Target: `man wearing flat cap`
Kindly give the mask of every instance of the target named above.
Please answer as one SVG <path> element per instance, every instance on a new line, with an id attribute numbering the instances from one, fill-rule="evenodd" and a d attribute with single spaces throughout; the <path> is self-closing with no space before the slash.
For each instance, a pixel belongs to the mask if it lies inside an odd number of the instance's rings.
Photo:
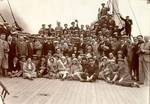
<path id="1" fill-rule="evenodd" d="M 52 36 L 52 34 L 54 31 L 54 30 L 51 26 L 53 25 L 49 24 L 48 27 L 47 31 L 48 29 L 48 36 Z"/>

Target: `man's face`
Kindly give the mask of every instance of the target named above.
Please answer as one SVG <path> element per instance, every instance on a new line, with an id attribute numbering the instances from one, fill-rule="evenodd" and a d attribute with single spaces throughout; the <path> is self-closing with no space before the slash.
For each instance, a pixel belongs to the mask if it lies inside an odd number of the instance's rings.
<path id="1" fill-rule="evenodd" d="M 138 39 L 136 38 L 134 38 L 134 43 L 138 43 Z"/>
<path id="2" fill-rule="evenodd" d="M 5 34 L 1 34 L 0 38 L 3 40 L 7 39 L 6 38 L 6 35 Z"/>
<path id="3" fill-rule="evenodd" d="M 121 44 L 124 44 L 124 40 L 121 40 Z"/>
<path id="4" fill-rule="evenodd" d="M 143 39 L 143 38 L 139 36 L 138 38 L 137 36 L 137 38 L 140 43 Z"/>
<path id="5" fill-rule="evenodd" d="M 89 64 L 92 65 L 96 62 L 95 61 L 94 59 L 89 59 Z"/>
<path id="6" fill-rule="evenodd" d="M 42 28 L 45 28 L 45 25 L 42 25 Z"/>
<path id="7" fill-rule="evenodd" d="M 70 24 L 74 27 L 75 25 L 75 23 Z"/>
<path id="8" fill-rule="evenodd" d="M 105 4 L 102 4 L 102 7 L 105 7 Z"/>
<path id="9" fill-rule="evenodd" d="M 0 25 L 0 28 L 3 28 L 3 25 Z"/>
<path id="10" fill-rule="evenodd" d="M 126 16 L 126 19 L 129 19 L 129 16 Z"/>
<path id="11" fill-rule="evenodd" d="M 66 28 L 69 26 L 66 24 L 63 26 Z"/>
<path id="12" fill-rule="evenodd" d="M 32 62 L 31 58 L 28 58 L 27 60 L 30 64 Z"/>
<path id="13" fill-rule="evenodd" d="M 84 27 L 84 25 L 81 25 L 81 29 L 85 28 Z"/>
<path id="14" fill-rule="evenodd" d="M 82 61 L 83 64 L 86 64 L 87 62 L 84 58 Z"/>
<path id="15" fill-rule="evenodd" d="M 60 26 L 60 22 L 57 22 L 57 26 Z"/>
<path id="16" fill-rule="evenodd" d="M 48 25 L 49 28 L 51 28 L 51 25 Z"/>
<path id="17" fill-rule="evenodd" d="M 23 62 L 27 61 L 26 60 L 26 58 L 24 57 L 20 60 Z"/>

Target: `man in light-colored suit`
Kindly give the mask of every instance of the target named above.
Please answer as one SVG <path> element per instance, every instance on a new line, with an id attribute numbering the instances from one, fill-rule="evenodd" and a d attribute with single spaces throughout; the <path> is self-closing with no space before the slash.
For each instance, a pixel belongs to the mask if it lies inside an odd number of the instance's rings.
<path id="1" fill-rule="evenodd" d="M 3 41 L 4 40 L 0 39 L 0 74 L 2 74 L 2 61 L 4 57 L 4 48 Z"/>
<path id="2" fill-rule="evenodd" d="M 144 37 L 145 42 L 141 44 L 140 49 L 141 53 L 140 51 L 139 64 L 139 82 L 142 84 L 144 84 L 145 81 L 147 85 L 149 81 L 150 71 L 150 43 L 148 39 L 148 37 Z"/>
<path id="3" fill-rule="evenodd" d="M 9 46 L 7 41 L 5 41 L 6 37 L 6 34 L 4 33 L 3 32 L 0 36 L 0 73 L 4 75 L 4 76 L 7 75 L 8 63 L 8 58 Z"/>

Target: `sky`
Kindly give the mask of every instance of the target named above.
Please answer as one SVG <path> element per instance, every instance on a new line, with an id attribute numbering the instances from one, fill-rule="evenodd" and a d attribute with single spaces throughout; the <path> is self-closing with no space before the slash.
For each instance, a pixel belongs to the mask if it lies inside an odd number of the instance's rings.
<path id="1" fill-rule="evenodd" d="M 32 33 L 37 33 L 41 26 L 41 24 L 52 24 L 53 27 L 55 27 L 57 21 L 60 21 L 63 26 L 64 22 L 69 24 L 76 19 L 78 19 L 80 25 L 81 24 L 90 24 L 96 20 L 97 18 L 98 9 L 101 5 L 101 3 L 105 2 L 106 4 L 107 0 L 9 0 L 10 2 L 15 15 L 16 19 L 21 26 L 25 29 L 25 31 Z M 118 0 L 118 4 L 120 13 L 124 16 L 129 15 L 133 20 L 133 32 L 131 32 L 135 35 L 139 35 L 140 33 L 137 24 L 137 22 L 139 26 L 142 34 L 145 35 L 150 35 L 150 4 L 146 4 L 146 0 Z M 0 0 L 0 8 L 0 12 L 10 23 L 13 21 L 10 12 L 7 2 L 7 0 Z M 131 6 L 133 10 L 136 17 L 135 19 L 134 16 L 131 10 L 130 6 Z"/>

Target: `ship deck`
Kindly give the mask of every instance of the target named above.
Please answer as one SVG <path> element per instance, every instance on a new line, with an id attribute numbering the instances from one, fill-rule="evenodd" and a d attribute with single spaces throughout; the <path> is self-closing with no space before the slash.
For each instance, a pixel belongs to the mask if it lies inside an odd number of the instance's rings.
<path id="1" fill-rule="evenodd" d="M 139 88 L 133 88 L 125 87 L 114 85 L 109 84 L 103 81 L 99 81 L 99 80 L 93 83 L 82 82 L 76 81 L 69 81 L 51 80 L 42 78 L 38 78 L 32 81 L 26 79 L 18 78 L 0 78 L 0 79 L 5 86 L 6 86 L 10 93 L 10 95 L 7 95 L 5 99 L 5 103 L 8 104 L 149 104 L 148 102 L 149 96 L 149 87 L 144 85 Z"/>

